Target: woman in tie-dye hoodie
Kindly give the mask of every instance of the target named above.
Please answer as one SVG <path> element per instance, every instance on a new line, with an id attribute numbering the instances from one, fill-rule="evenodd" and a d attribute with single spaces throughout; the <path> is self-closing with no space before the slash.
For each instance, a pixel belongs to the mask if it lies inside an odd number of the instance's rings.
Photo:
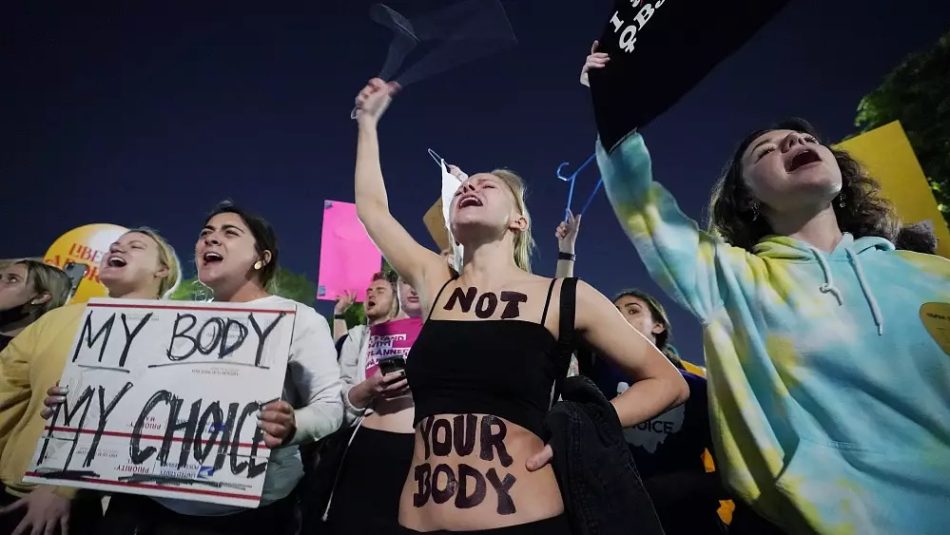
<path id="1" fill-rule="evenodd" d="M 640 134 L 631 134 L 608 153 L 598 142 L 598 160 L 608 195 L 618 217 L 654 279 L 703 323 L 714 439 L 726 483 L 744 501 L 783 530 L 795 533 L 946 533 L 950 523 L 950 261 L 940 257 L 896 250 L 892 244 L 900 226 L 887 203 L 878 197 L 878 186 L 847 154 L 822 144 L 805 122 L 797 121 L 753 133 L 743 141 L 713 192 L 710 232 L 703 231 L 679 209 L 669 192 L 653 180 L 650 157 Z"/>

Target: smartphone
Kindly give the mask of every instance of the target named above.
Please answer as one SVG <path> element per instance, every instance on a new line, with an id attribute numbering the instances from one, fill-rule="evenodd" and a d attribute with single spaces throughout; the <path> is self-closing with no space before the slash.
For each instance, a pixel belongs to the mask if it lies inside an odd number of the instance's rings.
<path id="1" fill-rule="evenodd" d="M 404 370 L 406 362 L 405 357 L 391 357 L 379 361 L 378 364 L 380 371 L 383 375 L 402 370 Z"/>
<path id="2" fill-rule="evenodd" d="M 70 281 L 71 286 L 70 289 L 70 298 L 74 294 L 89 268 L 87 264 L 69 261 L 65 265 L 63 269 Z"/>

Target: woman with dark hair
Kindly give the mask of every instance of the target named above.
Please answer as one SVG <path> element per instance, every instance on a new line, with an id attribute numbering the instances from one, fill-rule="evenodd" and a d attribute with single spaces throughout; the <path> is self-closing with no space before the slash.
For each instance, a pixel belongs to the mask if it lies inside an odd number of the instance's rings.
<path id="1" fill-rule="evenodd" d="M 0 266 L 0 351 L 4 348 L 12 338 L 48 311 L 64 305 L 69 298 L 70 284 L 68 276 L 60 269 L 37 260 L 23 259 Z"/>
<path id="2" fill-rule="evenodd" d="M 657 283 L 702 321 L 717 455 L 727 485 L 758 513 L 784 531 L 835 533 L 944 533 L 950 521 L 950 357 L 950 347 L 943 333 L 950 313 L 950 260 L 896 249 L 891 241 L 898 235 L 899 223 L 888 203 L 880 197 L 877 183 L 846 153 L 825 145 L 805 121 L 793 120 L 751 133 L 741 142 L 712 193 L 710 231 L 704 232 L 679 209 L 670 193 L 652 179 L 651 161 L 642 137 L 635 132 L 608 153 L 598 144 L 598 162 L 613 209 Z M 597 68 L 595 57 L 584 68 Z"/>
<path id="3" fill-rule="evenodd" d="M 623 433 L 666 535 L 702 535 L 724 533 L 724 527 L 717 514 L 721 498 L 725 498 L 718 474 L 714 472 L 710 451 L 712 447 L 709 423 L 705 370 L 680 358 L 673 350 L 670 341 L 672 333 L 670 321 L 662 304 L 652 296 L 638 289 L 626 289 L 617 294 L 612 301 L 626 321 L 655 345 L 681 373 L 690 390 L 689 401 L 638 425 L 625 428 Z M 582 348 L 578 353 L 578 359 L 582 364 L 582 373 L 591 379 L 609 400 L 626 391 L 633 380 L 628 373 L 608 360 L 598 357 L 595 352 Z M 581 219 L 569 213 L 567 220 L 559 224 L 555 232 L 559 250 L 557 276 L 574 276 L 575 248 Z"/>
<path id="4" fill-rule="evenodd" d="M 576 335 L 625 368 L 637 381 L 612 403 L 618 420 L 627 426 L 638 423 L 685 401 L 688 392 L 681 376 L 645 338 L 625 323 L 607 299 L 589 286 L 573 279 L 559 280 L 535 276 L 530 271 L 530 217 L 524 201 L 524 184 L 519 176 L 505 169 L 471 175 L 461 183 L 450 206 L 451 232 L 465 252 L 461 272 L 454 272 L 442 257 L 418 244 L 390 212 L 380 162 L 377 125 L 398 86 L 373 78 L 357 97 L 358 144 L 355 177 L 355 197 L 359 217 L 392 266 L 418 290 L 428 317 L 407 360 L 407 373 L 415 402 L 413 456 L 400 499 L 399 521 L 407 533 L 460 531 L 475 535 L 569 534 L 561 491 L 550 462 L 554 452 L 542 440 L 544 421 L 552 403 L 556 384 L 565 376 L 568 365 L 559 336 L 562 325 L 576 326 Z"/>
<path id="5" fill-rule="evenodd" d="M 296 313 L 282 398 L 261 408 L 258 426 L 263 430 L 264 442 L 271 449 L 259 509 L 248 509 L 201 502 L 123 494 L 113 495 L 98 533 L 120 535 L 141 533 L 212 534 L 231 535 L 267 533 L 277 535 L 297 533 L 299 526 L 294 488 L 304 473 L 298 445 L 330 434 L 340 426 L 343 412 L 340 396 L 340 376 L 329 327 L 325 319 L 308 306 L 271 294 L 278 265 L 277 236 L 267 221 L 230 203 L 221 203 L 206 219 L 195 246 L 195 258 L 199 281 L 213 291 L 215 301 L 295 307 Z"/>

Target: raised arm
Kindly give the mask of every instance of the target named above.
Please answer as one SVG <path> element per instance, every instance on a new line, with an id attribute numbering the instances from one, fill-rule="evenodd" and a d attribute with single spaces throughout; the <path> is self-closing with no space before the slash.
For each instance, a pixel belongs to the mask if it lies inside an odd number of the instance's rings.
<path id="1" fill-rule="evenodd" d="M 348 309 L 352 306 L 355 301 L 355 292 L 347 290 L 343 294 L 339 296 L 334 308 L 333 333 L 333 338 L 334 342 L 338 342 L 341 338 L 347 334 L 348 328 L 345 316 Z"/>
<path id="2" fill-rule="evenodd" d="M 748 272 L 750 255 L 740 249 L 729 246 L 714 236 L 700 230 L 696 222 L 683 213 L 670 193 L 660 185 L 653 182 L 650 155 L 639 133 L 632 133 L 608 154 L 598 140 L 596 145 L 597 159 L 607 195 L 621 224 L 636 248 L 652 277 L 668 294 L 704 322 L 721 304 L 716 271 L 716 262 L 730 262 L 735 270 Z M 582 70 L 582 83 L 586 82 L 588 70 L 605 68 L 610 58 L 604 53 L 596 52 L 598 44 L 596 40 Z"/>
<path id="3" fill-rule="evenodd" d="M 608 198 L 620 223 L 631 240 L 652 277 L 668 294 L 704 322 L 722 306 L 717 270 L 719 265 L 728 264 L 734 273 L 752 276 L 750 262 L 756 258 L 742 249 L 730 246 L 717 237 L 701 230 L 696 222 L 681 211 L 672 195 L 663 186 L 652 181 L 652 167 L 649 153 L 641 136 L 635 133 L 629 136 L 608 155 L 597 142 L 597 156 Z"/>
<path id="4" fill-rule="evenodd" d="M 556 278 L 569 278 L 574 276 L 575 256 L 575 247 L 580 225 L 581 215 L 575 216 L 572 212 L 568 211 L 568 217 L 566 221 L 560 223 L 556 229 L 555 236 L 558 241 L 558 258 L 556 268 Z"/>
<path id="5" fill-rule="evenodd" d="M 576 327 L 579 333 L 600 355 L 612 361 L 631 376 L 635 380 L 631 387 L 611 401 L 614 406 L 623 427 L 629 427 L 640 423 L 686 401 L 689 396 L 688 386 L 680 373 L 659 350 L 627 322 L 608 299 L 586 283 L 580 282 L 577 288 L 577 314 Z"/>
<path id="6" fill-rule="evenodd" d="M 355 176 L 355 197 L 358 215 L 369 235 L 395 270 L 407 280 L 412 286 L 421 290 L 430 288 L 426 277 L 447 278 L 448 268 L 439 255 L 420 245 L 391 214 L 388 203 L 388 198 L 381 169 L 377 129 L 378 121 L 391 101 L 393 95 L 398 89 L 398 85 L 375 78 L 356 97 L 357 121 L 359 128 Z"/>

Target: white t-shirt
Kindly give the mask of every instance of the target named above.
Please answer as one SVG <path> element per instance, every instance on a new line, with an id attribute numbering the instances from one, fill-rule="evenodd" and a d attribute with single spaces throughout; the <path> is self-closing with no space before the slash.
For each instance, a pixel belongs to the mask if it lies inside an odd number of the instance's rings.
<path id="1" fill-rule="evenodd" d="M 297 445 L 319 439 L 332 433 L 340 427 L 343 417 L 340 373 L 336 356 L 336 351 L 327 321 L 312 308 L 292 300 L 277 296 L 270 296 L 249 302 L 270 305 L 294 306 L 297 310 L 282 398 L 295 407 L 296 433 L 289 445 L 271 451 L 266 471 L 261 501 L 261 507 L 287 497 L 303 476 L 303 466 Z M 243 508 L 186 500 L 155 498 L 162 505 L 180 514 L 199 516 L 219 516 L 237 513 L 248 510 Z"/>

